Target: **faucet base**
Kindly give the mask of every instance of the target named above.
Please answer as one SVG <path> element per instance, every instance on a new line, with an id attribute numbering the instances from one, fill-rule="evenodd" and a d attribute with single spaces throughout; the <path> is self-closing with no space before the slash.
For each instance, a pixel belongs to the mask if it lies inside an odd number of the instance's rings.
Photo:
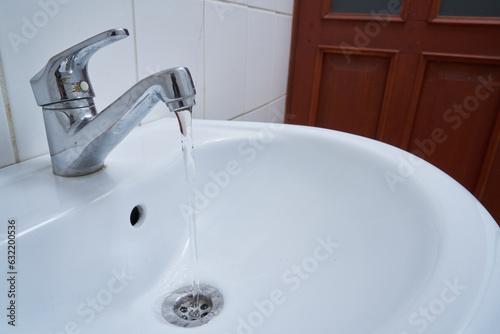
<path id="1" fill-rule="evenodd" d="M 53 174 L 57 176 L 66 177 L 78 177 L 87 175 L 95 173 L 105 169 L 104 161 L 99 164 L 83 168 L 82 166 L 78 166 L 78 168 L 72 168 L 66 165 L 61 166 L 53 156 L 51 156 Z"/>

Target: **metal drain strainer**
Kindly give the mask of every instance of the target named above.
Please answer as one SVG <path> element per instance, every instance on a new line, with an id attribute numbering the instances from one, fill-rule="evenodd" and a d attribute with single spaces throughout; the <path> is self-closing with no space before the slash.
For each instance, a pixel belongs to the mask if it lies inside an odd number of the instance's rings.
<path id="1" fill-rule="evenodd" d="M 221 293 L 213 287 L 204 284 L 200 284 L 201 293 L 198 297 L 198 303 L 195 303 L 191 286 L 185 286 L 173 292 L 167 296 L 162 305 L 161 314 L 165 320 L 174 325 L 182 327 L 197 327 L 205 324 L 218 315 L 222 309 L 224 301 Z"/>

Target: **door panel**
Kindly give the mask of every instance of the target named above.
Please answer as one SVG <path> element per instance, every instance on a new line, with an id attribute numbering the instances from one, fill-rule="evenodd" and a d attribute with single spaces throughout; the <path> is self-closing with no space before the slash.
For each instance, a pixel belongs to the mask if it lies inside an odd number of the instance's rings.
<path id="1" fill-rule="evenodd" d="M 500 224 L 500 69 L 500 17 L 478 17 L 478 13 L 463 6 L 460 12 L 449 13 L 447 0 L 414 1 L 385 0 L 386 7 L 361 1 L 347 1 L 364 3 L 373 8 L 342 7 L 346 0 L 295 0 L 292 46 L 286 117 L 288 123 L 325 127 L 353 133 L 380 140 L 418 154 L 458 180 L 477 197 Z M 483 7 L 485 15 L 498 15 L 495 8 Z M 454 9 L 458 8 L 457 2 L 452 0 Z M 471 2 L 479 5 L 482 0 Z"/>
<path id="2" fill-rule="evenodd" d="M 500 101 L 500 95 L 491 93 L 494 88 L 491 83 L 500 82 L 500 66 L 464 63 L 458 62 L 456 57 L 452 58 L 453 62 L 443 57 L 438 57 L 439 61 L 435 60 L 427 60 L 423 80 L 418 99 L 418 107 L 412 126 L 412 131 L 407 149 L 446 171 L 454 178 L 458 180 L 470 191 L 474 193 L 494 128 Z M 457 96 L 465 97 L 461 101 L 457 100 Z"/>
<path id="3" fill-rule="evenodd" d="M 319 92 L 315 98 L 318 100 L 317 112 L 311 114 L 314 119 L 310 122 L 317 126 L 333 129 L 337 129 L 349 132 L 354 132 L 367 137 L 376 138 L 378 130 L 378 123 L 383 110 L 383 105 L 391 64 L 392 54 L 379 54 L 371 52 L 361 53 L 346 58 L 338 49 L 323 49 L 323 55 L 320 59 L 321 63 Z"/>

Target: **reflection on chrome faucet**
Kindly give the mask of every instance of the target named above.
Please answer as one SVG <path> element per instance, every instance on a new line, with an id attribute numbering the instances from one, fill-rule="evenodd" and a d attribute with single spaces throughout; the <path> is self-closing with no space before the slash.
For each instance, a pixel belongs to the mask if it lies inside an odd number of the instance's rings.
<path id="1" fill-rule="evenodd" d="M 130 33 L 125 29 L 113 29 L 92 37 L 52 57 L 44 68 L 31 79 L 32 88 L 38 105 L 42 107 L 54 174 L 61 176 L 81 176 L 95 172 L 103 168 L 105 158 L 150 111 L 160 101 L 164 102 L 172 112 L 190 109 L 195 105 L 195 89 L 191 75 L 188 69 L 184 67 L 173 68 L 156 73 L 140 81 L 100 113 L 96 110 L 93 100 L 95 96 L 87 72 L 87 63 L 91 56 L 99 49 L 111 43 L 127 37 Z"/>

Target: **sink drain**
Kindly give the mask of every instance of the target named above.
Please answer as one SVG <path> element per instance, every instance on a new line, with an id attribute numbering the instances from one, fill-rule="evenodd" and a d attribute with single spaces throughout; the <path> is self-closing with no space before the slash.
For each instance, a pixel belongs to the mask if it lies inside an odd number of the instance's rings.
<path id="1" fill-rule="evenodd" d="M 193 296 L 192 287 L 188 286 L 183 287 L 173 292 L 167 296 L 162 305 L 161 314 L 165 320 L 174 325 L 182 327 L 197 327 L 205 324 L 218 315 L 222 309 L 224 301 L 221 293 L 216 289 L 210 286 L 204 284 L 200 284 L 200 288 L 201 292 L 196 303 Z"/>

